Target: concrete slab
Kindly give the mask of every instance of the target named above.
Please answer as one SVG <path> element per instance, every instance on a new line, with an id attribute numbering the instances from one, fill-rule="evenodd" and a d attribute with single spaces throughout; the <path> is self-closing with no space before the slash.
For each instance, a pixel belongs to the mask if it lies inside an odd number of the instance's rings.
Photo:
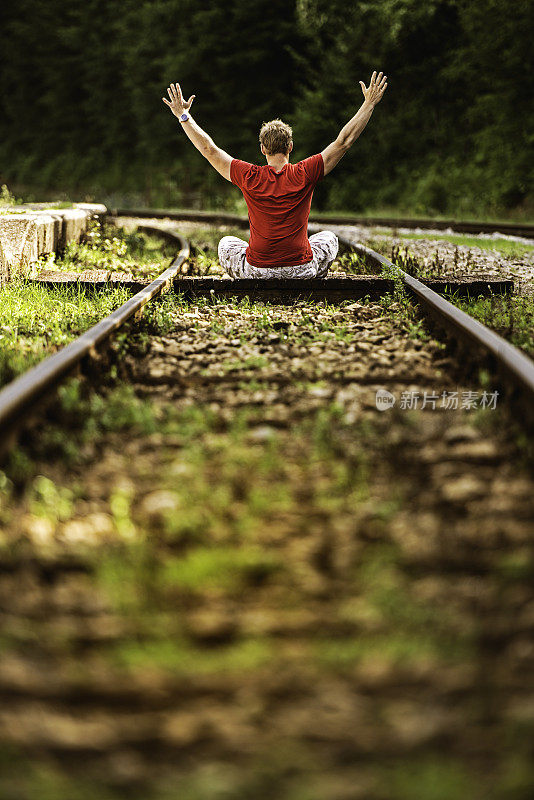
<path id="1" fill-rule="evenodd" d="M 105 217 L 108 213 L 108 209 L 104 204 L 88 203 L 75 203 L 74 205 L 75 207 L 89 212 L 92 216 Z"/>
<path id="2" fill-rule="evenodd" d="M 58 249 L 63 249 L 68 242 L 73 242 L 78 243 L 87 229 L 89 220 L 91 215 L 89 212 L 82 209 L 62 209 L 60 210 L 51 212 L 54 216 L 58 216 L 62 222 L 60 238 L 58 244 Z"/>
<path id="3" fill-rule="evenodd" d="M 64 208 L 56 207 L 61 204 L 47 203 L 27 203 L 16 207 L 20 209 L 36 211 L 57 212 L 61 212 L 73 209 L 81 209 L 89 212 L 91 215 L 100 217 L 108 215 L 108 210 L 105 205 L 96 203 L 73 203 Z"/>
<path id="4" fill-rule="evenodd" d="M 39 203 L 7 208 L 7 213 L 0 213 L 0 283 L 17 275 L 32 276 L 35 271 L 35 265 L 41 255 L 60 250 L 69 242 L 79 242 L 87 229 L 90 218 L 95 215 L 104 216 L 107 210 L 105 206 L 98 204 L 80 204 L 72 208 L 50 208 L 50 204 Z"/>
<path id="5" fill-rule="evenodd" d="M 33 274 L 34 266 L 40 255 L 52 252 L 56 247 L 61 227 L 61 220 L 45 213 L 23 214 L 10 213 L 0 216 L 0 281 L 4 281 L 18 274 L 29 275 Z"/>

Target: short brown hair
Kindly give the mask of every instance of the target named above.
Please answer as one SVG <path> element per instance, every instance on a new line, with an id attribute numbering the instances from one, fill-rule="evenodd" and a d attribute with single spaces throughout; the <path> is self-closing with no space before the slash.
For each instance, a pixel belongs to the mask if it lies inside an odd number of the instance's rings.
<path id="1" fill-rule="evenodd" d="M 292 141 L 292 128 L 280 119 L 276 119 L 263 123 L 259 135 L 259 141 L 264 147 L 268 155 L 273 155 L 279 153 L 288 154 Z"/>

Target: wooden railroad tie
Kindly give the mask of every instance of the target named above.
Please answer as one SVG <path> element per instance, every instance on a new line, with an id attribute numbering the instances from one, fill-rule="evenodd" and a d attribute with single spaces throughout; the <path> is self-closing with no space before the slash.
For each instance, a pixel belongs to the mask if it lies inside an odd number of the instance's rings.
<path id="1" fill-rule="evenodd" d="M 369 297 L 372 301 L 394 291 L 394 280 L 385 277 L 364 275 L 330 276 L 324 278 L 302 279 L 233 279 L 210 276 L 181 276 L 174 279 L 173 288 L 188 297 L 248 297 L 284 303 L 306 298 L 313 300 L 325 300 L 332 303 Z M 88 289 L 105 289 L 111 286 L 122 286 L 133 292 L 137 292 L 149 284 L 151 280 L 137 280 L 129 273 L 96 270 L 76 273 L 53 271 L 44 271 L 31 280 L 53 286 L 82 286 Z M 513 281 L 480 276 L 456 279 L 424 280 L 424 284 L 438 293 L 452 292 L 462 297 L 501 295 L 513 291 Z"/>

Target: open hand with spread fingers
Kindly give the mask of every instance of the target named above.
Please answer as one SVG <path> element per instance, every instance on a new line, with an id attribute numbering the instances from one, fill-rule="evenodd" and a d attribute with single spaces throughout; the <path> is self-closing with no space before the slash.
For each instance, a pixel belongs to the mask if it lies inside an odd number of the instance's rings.
<path id="1" fill-rule="evenodd" d="M 179 83 L 173 84 L 171 83 L 167 90 L 170 100 L 162 98 L 163 102 L 168 105 L 174 115 L 178 117 L 185 112 L 189 111 L 195 97 L 195 95 L 192 95 L 187 102 L 184 101 Z"/>
<path id="2" fill-rule="evenodd" d="M 366 87 L 362 81 L 359 82 L 366 102 L 370 104 L 374 107 L 382 98 L 387 86 L 387 77 L 381 72 L 377 75 L 376 71 L 374 71 L 371 77 L 369 87 Z"/>

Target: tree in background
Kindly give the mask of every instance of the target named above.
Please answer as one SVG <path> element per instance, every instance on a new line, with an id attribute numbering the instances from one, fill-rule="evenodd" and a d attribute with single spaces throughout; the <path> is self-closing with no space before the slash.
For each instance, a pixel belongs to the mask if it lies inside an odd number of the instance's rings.
<path id="1" fill-rule="evenodd" d="M 95 184 L 108 190 L 115 185 L 130 189 L 164 184 L 174 177 L 176 185 L 208 187 L 213 179 L 198 156 L 185 145 L 179 126 L 162 113 L 160 96 L 171 81 L 179 81 L 197 95 L 195 114 L 222 146 L 246 159 L 258 156 L 257 135 L 263 119 L 290 112 L 293 106 L 295 87 L 294 53 L 302 48 L 293 4 L 281 0 L 239 0 L 235 2 L 186 0 L 123 0 L 119 8 L 102 0 L 86 0 L 65 5 L 53 0 L 24 0 L 4 10 L 0 35 L 2 95 L 0 121 L 2 176 L 38 185 L 40 181 L 62 186 Z"/>
<path id="2" fill-rule="evenodd" d="M 256 136 L 263 121 L 280 115 L 295 127 L 295 160 L 322 150 L 336 135 L 362 101 L 359 79 L 367 81 L 374 68 L 385 70 L 390 85 L 387 98 L 354 149 L 346 155 L 332 178 L 318 185 L 314 199 L 322 208 L 366 209 L 394 207 L 421 213 L 494 212 L 532 203 L 533 127 L 533 52 L 530 42 L 534 21 L 534 5 L 528 0 L 363 0 L 211 0 L 123 0 L 119 6 L 102 0 L 75 0 L 67 5 L 56 0 L 20 0 L 0 5 L 0 182 L 12 183 L 19 192 L 63 191 L 79 197 L 92 196 L 110 203 L 131 197 L 136 203 L 222 205 L 236 202 L 236 195 L 185 142 L 180 129 L 163 111 L 160 98 L 170 82 L 179 81 L 187 94 L 196 93 L 195 116 L 221 147 L 237 157 L 262 163 Z"/>
<path id="3" fill-rule="evenodd" d="M 533 199 L 532 103 L 534 72 L 533 52 L 527 32 L 534 30 L 534 5 L 528 1 L 487 0 L 376 0 L 371 4 L 361 0 L 348 6 L 339 0 L 300 0 L 300 23 L 314 46 L 296 113 L 296 135 L 306 150 L 319 151 L 355 111 L 362 99 L 357 81 L 377 67 L 387 72 L 390 91 L 378 118 L 374 120 L 341 166 L 335 183 L 321 185 L 318 195 L 325 206 L 352 209 L 400 206 L 420 213 L 469 213 L 473 208 L 497 211 Z"/>
<path id="4" fill-rule="evenodd" d="M 461 98 L 455 83 L 442 77 L 449 62 L 451 49 L 459 34 L 455 2 L 432 0 L 424 4 L 403 0 L 378 0 L 374 3 L 358 2 L 347 6 L 338 0 L 307 0 L 302 6 L 302 22 L 317 45 L 310 71 L 310 81 L 297 111 L 296 129 L 309 150 L 321 149 L 354 112 L 363 100 L 358 81 L 367 78 L 376 67 L 387 73 L 391 92 L 352 152 L 344 158 L 335 182 L 323 186 L 325 204 L 354 209 L 402 203 L 407 186 L 411 184 L 412 200 L 414 183 L 432 173 L 433 167 L 460 143 L 452 141 L 452 134 L 461 111 Z M 430 186 L 422 204 L 437 212 L 445 210 L 446 198 L 437 187 Z"/>
<path id="5" fill-rule="evenodd" d="M 490 0 L 475 3 L 462 0 L 458 4 L 463 34 L 462 42 L 456 53 L 451 72 L 467 88 L 469 101 L 464 111 L 471 142 L 470 151 L 478 179 L 482 182 L 493 203 L 498 206 L 514 207 L 532 197 L 534 182 L 534 51 L 532 45 L 532 34 L 534 30 L 534 4 L 529 0 Z"/>

